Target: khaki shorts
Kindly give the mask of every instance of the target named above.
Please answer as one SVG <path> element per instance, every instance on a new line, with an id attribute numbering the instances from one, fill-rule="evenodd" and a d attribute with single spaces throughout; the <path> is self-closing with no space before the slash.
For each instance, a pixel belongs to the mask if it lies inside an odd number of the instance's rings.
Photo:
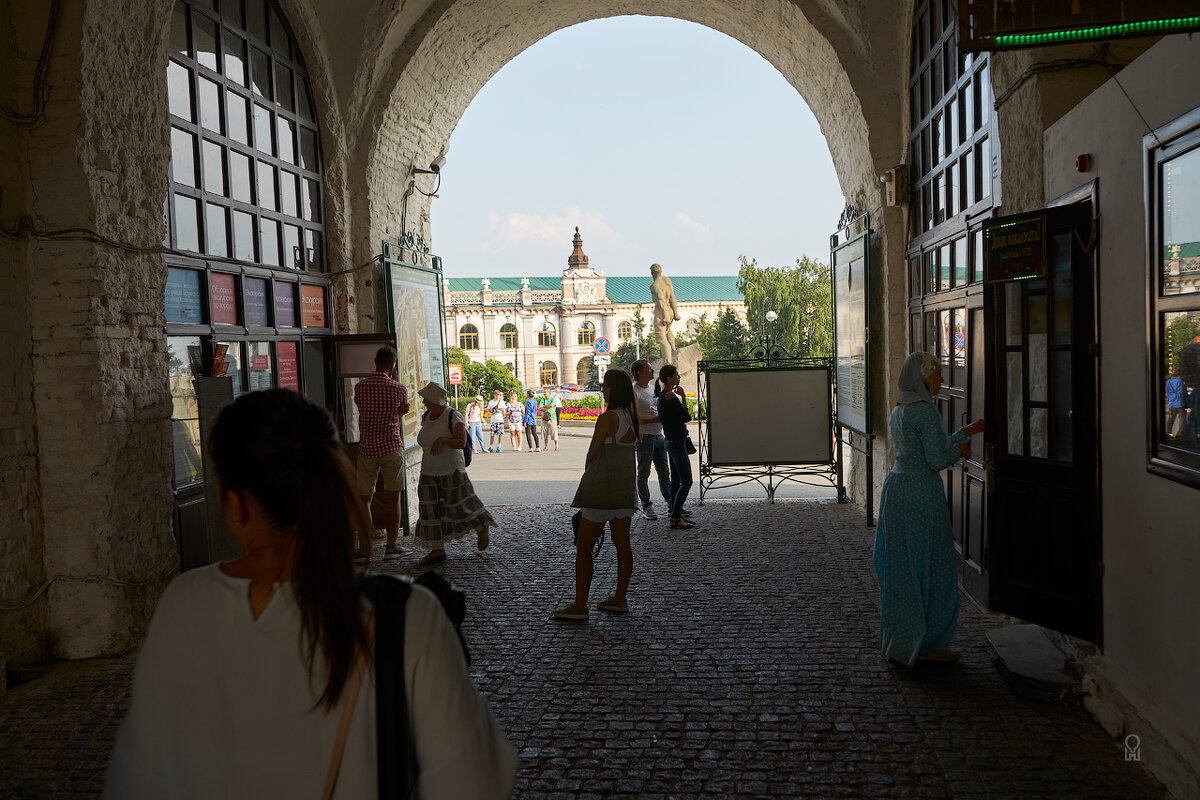
<path id="1" fill-rule="evenodd" d="M 357 463 L 357 493 L 361 496 L 368 496 L 374 493 L 378 471 L 382 470 L 384 490 L 391 492 L 399 491 L 401 487 L 401 477 L 403 466 L 403 453 L 398 451 L 381 457 L 371 458 L 359 457 Z"/>

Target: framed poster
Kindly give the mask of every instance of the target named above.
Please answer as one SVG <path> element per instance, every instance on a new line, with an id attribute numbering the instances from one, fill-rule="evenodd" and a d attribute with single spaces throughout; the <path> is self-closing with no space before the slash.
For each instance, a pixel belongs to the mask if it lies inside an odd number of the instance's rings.
<path id="1" fill-rule="evenodd" d="M 834 236 L 831 252 L 835 322 L 835 354 L 837 419 L 844 426 L 864 434 L 870 434 L 869 395 L 868 319 L 867 304 L 868 293 L 867 280 L 869 222 L 866 214 L 847 226 L 845 243 L 838 243 L 838 235 Z"/>
<path id="2" fill-rule="evenodd" d="M 436 382 L 448 388 L 444 367 L 443 353 L 444 349 L 440 286 L 440 273 L 403 262 L 388 260 L 389 316 L 396 338 L 399 380 L 408 390 L 410 399 L 410 412 L 403 418 L 402 427 L 406 450 L 417 449 L 416 438 L 420 424 L 421 404 L 415 393 L 428 382 Z"/>

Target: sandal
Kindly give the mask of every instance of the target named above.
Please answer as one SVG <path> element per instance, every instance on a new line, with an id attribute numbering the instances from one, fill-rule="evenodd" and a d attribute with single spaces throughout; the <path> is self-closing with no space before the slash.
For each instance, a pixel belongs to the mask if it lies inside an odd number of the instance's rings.
<path id="1" fill-rule="evenodd" d="M 700 527 L 686 518 L 680 518 L 678 519 L 671 519 L 669 525 L 670 529 L 688 530 Z"/>
<path id="2" fill-rule="evenodd" d="M 628 612 L 628 605 L 627 601 L 618 602 L 611 597 L 597 604 L 596 608 L 601 611 L 617 614 L 624 614 Z"/>
<path id="3" fill-rule="evenodd" d="M 589 617 L 589 612 L 586 607 L 581 610 L 577 609 L 575 605 L 571 604 L 563 608 L 554 611 L 553 616 L 559 619 L 575 621 L 586 621 Z"/>
<path id="4" fill-rule="evenodd" d="M 445 551 L 432 551 L 418 562 L 418 566 L 426 566 L 444 561 L 447 557 Z"/>

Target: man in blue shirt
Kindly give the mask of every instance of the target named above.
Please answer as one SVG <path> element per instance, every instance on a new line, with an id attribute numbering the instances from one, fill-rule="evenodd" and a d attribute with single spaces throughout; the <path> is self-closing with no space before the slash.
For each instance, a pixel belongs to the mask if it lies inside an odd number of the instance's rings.
<path id="1" fill-rule="evenodd" d="M 1174 439 L 1180 436 L 1186 423 L 1187 388 L 1185 382 L 1179 375 L 1178 368 L 1174 368 L 1166 382 L 1165 389 L 1167 404 L 1167 421 L 1166 432 L 1168 437 Z"/>

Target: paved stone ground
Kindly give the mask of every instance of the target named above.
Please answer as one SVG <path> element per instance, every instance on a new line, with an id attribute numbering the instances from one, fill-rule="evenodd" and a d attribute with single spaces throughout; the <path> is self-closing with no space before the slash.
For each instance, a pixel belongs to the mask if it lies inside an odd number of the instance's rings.
<path id="1" fill-rule="evenodd" d="M 1014 698 L 989 661 L 983 633 L 1004 621 L 964 603 L 955 646 L 965 654 L 957 665 L 925 666 L 912 670 L 887 665 L 878 652 L 876 590 L 870 559 L 872 534 L 858 509 L 825 502 L 718 501 L 695 508 L 702 529 L 685 534 L 670 533 L 663 522 L 634 521 L 635 570 L 628 617 L 594 614 L 587 624 L 556 621 L 548 613 L 571 595 L 573 561 L 565 506 L 501 507 L 494 512 L 505 527 L 482 555 L 467 540 L 452 547 L 444 570 L 470 594 L 466 633 L 474 654 L 473 675 L 522 758 L 515 796 L 525 798 L 924 798 L 1167 798 L 1165 791 L 1080 709 L 1032 704 Z M 86 797 L 97 793 L 112 736 L 127 702 L 131 657 L 56 665 L 47 677 L 13 688 L 0 702 L 0 798 Z M 591 600 L 602 599 L 615 578 L 614 550 L 608 543 L 598 562 Z M 375 563 L 388 571 L 413 572 L 415 557 Z"/>

